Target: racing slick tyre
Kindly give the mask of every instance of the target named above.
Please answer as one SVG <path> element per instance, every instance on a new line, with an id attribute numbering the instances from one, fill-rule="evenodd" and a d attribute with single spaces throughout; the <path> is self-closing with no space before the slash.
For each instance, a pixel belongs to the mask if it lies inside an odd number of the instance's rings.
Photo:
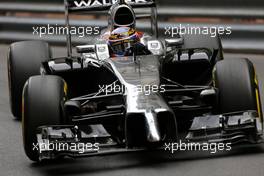
<path id="1" fill-rule="evenodd" d="M 9 49 L 8 59 L 7 64 L 8 62 L 8 75 L 9 85 L 10 103 L 11 111 L 14 117 L 20 120 L 22 116 L 21 113 L 22 91 L 25 83 L 30 76 L 39 75 L 40 71 L 41 63 L 50 59 L 51 57 L 51 51 L 48 43 L 41 41 L 25 41 L 21 42 L 12 43 Z"/>
<path id="2" fill-rule="evenodd" d="M 39 126 L 50 125 L 57 125 L 64 124 L 63 111 L 62 105 L 65 100 L 67 92 L 67 86 L 64 80 L 57 76 L 34 76 L 29 78 L 25 85 L 23 92 L 22 109 L 22 128 L 24 148 L 26 154 L 30 159 L 34 161 L 38 161 L 39 157 L 38 152 L 34 147 L 37 143 L 36 131 Z"/>
<path id="3" fill-rule="evenodd" d="M 218 101 L 218 112 L 221 113 L 237 112 L 241 111 L 254 110 L 258 112 L 258 116 L 262 119 L 262 112 L 260 98 L 258 82 L 254 67 L 251 61 L 247 59 L 227 59 L 229 60 L 224 60 L 217 62 L 213 72 L 214 81 L 215 87 L 217 87 L 219 92 Z"/>

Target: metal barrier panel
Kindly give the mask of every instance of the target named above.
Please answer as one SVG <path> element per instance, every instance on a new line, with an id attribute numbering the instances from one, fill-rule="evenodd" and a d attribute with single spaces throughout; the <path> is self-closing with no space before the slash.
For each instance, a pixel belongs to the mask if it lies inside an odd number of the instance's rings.
<path id="1" fill-rule="evenodd" d="M 221 22 L 222 26 L 232 26 L 232 35 L 228 36 L 222 36 L 223 40 L 223 47 L 227 50 L 231 51 L 264 53 L 264 0 L 223 0 L 219 1 L 199 0 L 201 1 L 193 0 L 159 0 L 161 6 L 159 6 L 158 10 L 160 22 L 160 27 L 159 31 L 161 35 L 164 30 L 165 26 L 176 26 L 177 22 L 165 22 L 163 21 L 169 18 L 188 17 L 225 18 Z M 23 40 L 40 39 L 33 35 L 32 34 L 34 26 L 44 26 L 48 24 L 55 25 L 64 25 L 64 19 L 47 19 L 43 17 L 34 18 L 30 17 L 19 17 L 5 16 L 5 14 L 9 14 L 14 12 L 45 13 L 63 13 L 64 9 L 62 0 L 15 0 L 5 1 L 0 1 L 0 15 L 3 14 L 0 18 L 0 41 L 5 42 L 9 42 Z M 96 19 L 87 21 L 77 20 L 73 20 L 72 24 L 76 26 L 87 25 L 94 26 L 96 25 L 101 27 L 106 25 L 106 21 Z M 52 37 L 40 38 L 56 44 L 61 44 L 65 42 L 65 36 L 56 36 Z M 86 42 L 86 39 L 74 39 L 74 43 L 81 43 Z M 142 29 L 146 29 L 146 25 L 143 23 L 139 23 L 138 27 Z M 254 19 L 259 19 L 261 23 L 254 23 Z M 215 25 L 217 24 L 202 24 L 206 26 Z M 168 4 L 173 4 L 173 6 L 168 6 Z M 242 23 L 243 19 L 247 23 Z M 235 21 L 230 20 L 232 19 L 236 19 Z"/>

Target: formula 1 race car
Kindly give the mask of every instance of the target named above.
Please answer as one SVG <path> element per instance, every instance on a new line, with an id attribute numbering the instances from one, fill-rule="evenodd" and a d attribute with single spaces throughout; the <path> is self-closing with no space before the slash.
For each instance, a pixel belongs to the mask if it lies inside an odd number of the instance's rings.
<path id="1" fill-rule="evenodd" d="M 246 142 L 251 143 L 258 143 L 262 141 L 263 119 L 257 77 L 252 63 L 247 59 L 241 59 L 223 58 L 221 42 L 219 38 L 201 34 L 186 34 L 171 38 L 158 38 L 157 14 L 156 3 L 151 0 L 145 0 L 125 2 L 121 0 L 115 3 L 108 1 L 89 1 L 65 0 L 66 27 L 69 27 L 69 13 L 93 11 L 109 11 L 109 27 L 103 31 L 101 36 L 89 41 L 84 45 L 76 46 L 76 57 L 72 53 L 71 35 L 67 34 L 67 43 L 68 55 L 60 58 L 53 58 L 48 44 L 42 41 L 26 41 L 13 43 L 10 48 L 8 62 L 9 83 L 11 111 L 16 118 L 22 119 L 23 129 L 23 138 L 25 153 L 31 160 L 36 161 L 64 156 L 76 157 L 107 154 L 151 149 L 162 149 L 166 142 L 176 142 L 180 140 L 190 142 L 218 142 L 237 144 Z M 151 22 L 151 34 L 136 31 L 136 19 L 149 18 Z M 151 8 L 151 14 L 136 14 L 134 8 Z"/>

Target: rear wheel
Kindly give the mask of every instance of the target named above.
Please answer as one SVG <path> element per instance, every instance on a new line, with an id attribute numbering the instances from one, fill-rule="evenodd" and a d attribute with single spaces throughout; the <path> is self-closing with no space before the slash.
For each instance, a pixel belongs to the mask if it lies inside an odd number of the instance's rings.
<path id="1" fill-rule="evenodd" d="M 8 64 L 8 73 L 9 87 L 10 101 L 10 105 L 12 113 L 17 119 L 21 119 L 22 115 L 21 111 L 22 95 L 23 88 L 25 83 L 30 76 L 39 75 L 40 73 L 40 69 L 42 62 L 49 60 L 51 57 L 51 51 L 49 47 L 48 43 L 41 41 L 25 41 L 21 42 L 17 42 L 12 44 L 9 49 Z"/>
<path id="2" fill-rule="evenodd" d="M 262 119 L 262 111 L 260 99 L 258 82 L 254 67 L 251 61 L 247 59 L 230 59 L 219 61 L 216 65 L 213 74 L 215 86 L 219 89 L 219 106 L 218 112 L 221 113 L 235 112 L 242 111 L 253 110 L 257 111 L 260 118 Z"/>
<path id="3" fill-rule="evenodd" d="M 34 76 L 29 78 L 25 85 L 23 93 L 23 106 L 22 131 L 23 135 L 24 149 L 26 154 L 31 160 L 36 161 L 39 159 L 37 150 L 32 147 L 37 144 L 36 131 L 39 126 L 48 125 L 61 125 L 64 121 L 62 110 L 62 105 L 65 100 L 65 97 L 67 89 L 66 84 L 60 77 L 54 76 Z"/>

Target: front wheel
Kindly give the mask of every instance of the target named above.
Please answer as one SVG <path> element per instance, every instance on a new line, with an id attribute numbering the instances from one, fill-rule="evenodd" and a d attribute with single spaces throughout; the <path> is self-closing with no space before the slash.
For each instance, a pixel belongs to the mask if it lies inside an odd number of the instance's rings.
<path id="1" fill-rule="evenodd" d="M 34 161 L 38 161 L 39 157 L 38 152 L 34 147 L 37 143 L 36 131 L 39 126 L 50 125 L 59 125 L 63 123 L 62 103 L 65 101 L 65 96 L 67 92 L 66 83 L 60 77 L 54 76 L 34 76 L 29 78 L 25 85 L 23 92 L 22 110 L 22 128 L 24 148 L 25 152 L 29 159 Z"/>
<path id="2" fill-rule="evenodd" d="M 243 111 L 253 110 L 258 112 L 258 116 L 262 119 L 262 111 L 259 90 L 258 82 L 254 67 L 251 61 L 247 59 L 228 59 L 217 62 L 215 67 L 213 73 L 215 87 L 217 87 L 219 91 L 219 104 L 218 113 L 225 113 Z"/>
<path id="3" fill-rule="evenodd" d="M 22 93 L 24 85 L 28 78 L 35 75 L 40 75 L 40 68 L 43 62 L 48 61 L 51 57 L 51 51 L 48 43 L 41 41 L 24 41 L 18 42 L 12 44 L 9 49 L 8 60 L 7 59 L 8 67 L 8 77 L 9 87 L 10 103 L 11 111 L 14 117 L 20 120 L 22 116 L 21 106 L 22 102 Z"/>

